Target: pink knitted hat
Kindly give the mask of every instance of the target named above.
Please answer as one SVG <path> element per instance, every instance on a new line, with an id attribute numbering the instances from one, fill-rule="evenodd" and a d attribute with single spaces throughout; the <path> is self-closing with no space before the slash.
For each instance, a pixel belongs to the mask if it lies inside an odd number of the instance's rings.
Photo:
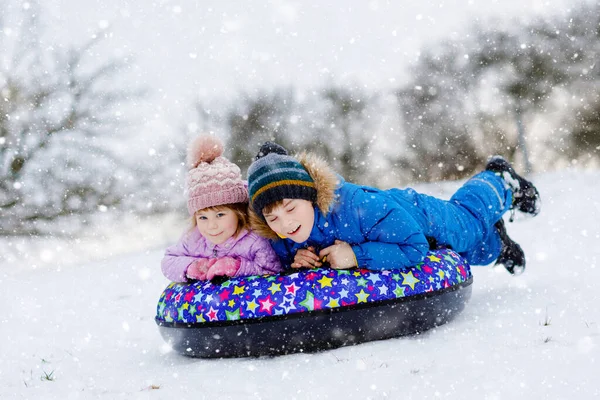
<path id="1" fill-rule="evenodd" d="M 187 154 L 187 162 L 189 170 L 187 177 L 187 194 L 188 200 L 187 204 L 189 213 L 193 216 L 198 210 L 214 206 L 248 202 L 248 192 L 246 183 L 242 180 L 240 168 L 222 156 L 223 150 L 223 144 L 218 138 L 211 136 L 200 136 L 190 143 Z"/>

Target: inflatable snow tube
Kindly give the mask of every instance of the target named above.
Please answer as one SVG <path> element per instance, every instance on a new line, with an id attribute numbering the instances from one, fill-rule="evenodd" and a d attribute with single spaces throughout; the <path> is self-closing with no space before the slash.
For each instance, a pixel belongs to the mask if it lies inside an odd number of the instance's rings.
<path id="1" fill-rule="evenodd" d="M 207 358 L 273 355 L 301 352 L 309 352 L 417 333 L 448 322 L 462 310 L 471 294 L 472 276 L 468 262 L 450 249 L 430 251 L 424 261 L 408 269 L 375 271 L 361 269 L 341 270 L 328 269 L 296 270 L 289 274 L 232 278 L 219 285 L 208 282 L 170 283 L 160 297 L 155 320 L 164 339 L 179 353 L 190 356 Z"/>

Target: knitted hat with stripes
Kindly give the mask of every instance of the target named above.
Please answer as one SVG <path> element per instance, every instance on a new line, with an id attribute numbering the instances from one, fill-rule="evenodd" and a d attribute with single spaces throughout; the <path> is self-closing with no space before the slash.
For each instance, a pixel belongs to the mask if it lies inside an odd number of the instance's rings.
<path id="1" fill-rule="evenodd" d="M 262 211 L 265 206 L 284 199 L 301 199 L 315 202 L 317 198 L 317 193 L 313 179 L 299 161 L 289 155 L 283 147 L 273 142 L 266 142 L 261 148 L 258 154 L 248 170 L 248 178 L 250 205 L 256 214 L 264 219 Z"/>

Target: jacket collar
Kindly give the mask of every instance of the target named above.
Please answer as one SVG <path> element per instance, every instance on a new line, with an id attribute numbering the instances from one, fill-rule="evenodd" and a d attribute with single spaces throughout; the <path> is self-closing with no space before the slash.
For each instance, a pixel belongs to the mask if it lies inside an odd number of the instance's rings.
<path id="1" fill-rule="evenodd" d="M 244 229 L 235 237 L 231 237 L 224 242 L 218 245 L 216 245 L 209 240 L 205 238 L 207 248 L 211 251 L 220 250 L 224 249 L 228 250 L 235 246 L 236 244 L 250 233 L 248 230 Z"/>

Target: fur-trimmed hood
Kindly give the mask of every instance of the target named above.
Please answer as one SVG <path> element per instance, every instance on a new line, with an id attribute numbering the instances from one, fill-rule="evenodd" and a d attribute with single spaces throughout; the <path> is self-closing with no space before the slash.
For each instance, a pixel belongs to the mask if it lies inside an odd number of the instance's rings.
<path id="1" fill-rule="evenodd" d="M 294 156 L 303 166 L 314 181 L 317 194 L 316 205 L 324 216 L 328 214 L 335 199 L 335 191 L 340 181 L 339 177 L 326 161 L 314 154 L 303 152 Z M 249 218 L 252 229 L 258 234 L 266 238 L 275 240 L 279 239 L 275 232 L 271 229 L 263 218 L 257 214 L 249 207 Z"/>

